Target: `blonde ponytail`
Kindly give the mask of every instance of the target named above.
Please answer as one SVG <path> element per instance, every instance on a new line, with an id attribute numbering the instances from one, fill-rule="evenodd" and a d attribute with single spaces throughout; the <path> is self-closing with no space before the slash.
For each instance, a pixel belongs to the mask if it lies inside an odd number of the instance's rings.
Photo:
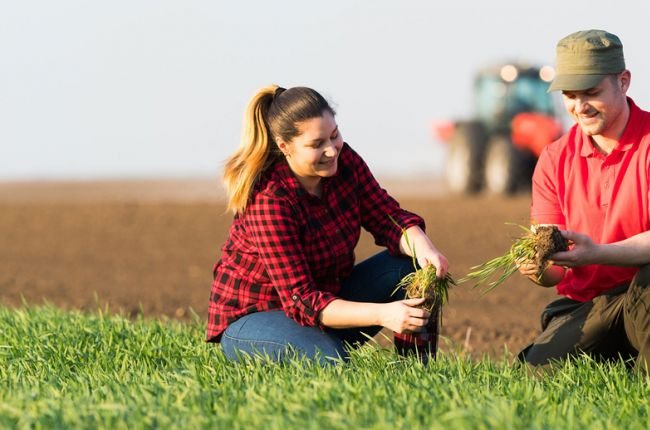
<path id="1" fill-rule="evenodd" d="M 227 209 L 236 214 L 241 214 L 245 210 L 253 188 L 261 175 L 280 155 L 279 149 L 274 147 L 276 138 L 288 143 L 301 133 L 297 125 L 306 120 L 322 116 L 325 111 L 329 112 L 334 116 L 335 112 L 321 95 L 313 89 L 305 87 L 294 87 L 286 90 L 275 85 L 270 85 L 259 90 L 253 97 L 246 108 L 243 124 L 243 129 L 240 147 L 225 163 L 223 178 L 228 200 Z"/>
<path id="2" fill-rule="evenodd" d="M 228 200 L 226 208 L 236 214 L 242 213 L 246 207 L 252 189 L 262 172 L 275 158 L 272 154 L 272 141 L 267 121 L 268 110 L 278 85 L 270 85 L 259 90 L 253 97 L 247 107 L 244 115 L 242 135 L 240 145 L 236 152 L 226 161 L 223 176 L 224 184 Z"/>

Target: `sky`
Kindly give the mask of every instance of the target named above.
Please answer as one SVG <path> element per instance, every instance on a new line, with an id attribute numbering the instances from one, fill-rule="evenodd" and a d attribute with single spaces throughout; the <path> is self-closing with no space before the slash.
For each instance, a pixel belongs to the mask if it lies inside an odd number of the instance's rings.
<path id="1" fill-rule="evenodd" d="M 476 71 L 486 65 L 515 60 L 538 64 L 553 64 L 556 40 L 574 31 L 595 28 L 606 29 L 621 37 L 633 82 L 628 94 L 642 107 L 650 110 L 650 59 L 646 51 L 650 34 L 645 28 L 650 11 L 650 2 L 627 0 L 609 2 L 602 0 L 583 1 L 463 0 L 445 1 L 406 0 L 250 1 L 90 0 L 24 1 L 0 0 L 0 180 L 61 180 L 196 177 L 219 176 L 224 160 L 238 147 L 244 108 L 257 89 L 272 83 L 286 87 L 307 85 L 321 92 L 337 110 L 337 122 L 345 140 L 361 154 L 377 176 L 404 177 L 440 175 L 445 163 L 446 148 L 431 136 L 432 121 L 472 117 L 472 79 Z"/>

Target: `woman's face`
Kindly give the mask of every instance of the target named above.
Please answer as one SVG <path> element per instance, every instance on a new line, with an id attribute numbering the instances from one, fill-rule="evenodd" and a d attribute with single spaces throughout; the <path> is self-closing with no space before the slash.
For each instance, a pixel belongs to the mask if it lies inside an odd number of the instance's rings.
<path id="1" fill-rule="evenodd" d="M 343 140 L 333 116 L 330 112 L 324 111 L 323 116 L 303 121 L 295 125 L 300 133 L 288 143 L 280 142 L 278 146 L 285 155 L 290 168 L 302 184 L 309 191 L 318 184 L 321 178 L 333 176 L 337 171 L 337 162 L 340 151 L 343 145 Z"/>

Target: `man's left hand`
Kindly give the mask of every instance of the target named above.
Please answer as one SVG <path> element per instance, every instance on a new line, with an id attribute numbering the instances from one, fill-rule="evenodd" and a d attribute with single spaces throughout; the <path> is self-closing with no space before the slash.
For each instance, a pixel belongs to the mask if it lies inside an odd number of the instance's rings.
<path id="1" fill-rule="evenodd" d="M 591 238 L 587 235 L 571 231 L 562 230 L 561 233 L 570 243 L 570 247 L 569 251 L 559 252 L 551 255 L 549 259 L 554 265 L 562 266 L 566 268 L 583 266 L 596 263 L 599 250 L 599 245 L 595 244 Z"/>

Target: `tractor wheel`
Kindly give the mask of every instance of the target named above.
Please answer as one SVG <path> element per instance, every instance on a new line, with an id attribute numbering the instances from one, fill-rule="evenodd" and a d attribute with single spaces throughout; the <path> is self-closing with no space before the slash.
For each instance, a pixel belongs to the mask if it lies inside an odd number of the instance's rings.
<path id="1" fill-rule="evenodd" d="M 479 192 L 482 186 L 483 168 L 482 158 L 483 160 L 485 141 L 485 133 L 483 128 L 479 122 L 465 122 L 457 124 L 454 133 L 449 142 L 449 153 L 446 168 L 446 175 L 447 181 L 450 191 L 457 193 L 465 193 L 469 194 Z"/>
<path id="2" fill-rule="evenodd" d="M 525 181 L 524 172 L 525 157 L 519 149 L 515 148 L 507 137 L 503 136 L 494 136 L 488 143 L 485 162 L 485 185 L 488 192 L 493 194 L 510 195 L 515 193 L 519 188 L 523 186 Z"/>

